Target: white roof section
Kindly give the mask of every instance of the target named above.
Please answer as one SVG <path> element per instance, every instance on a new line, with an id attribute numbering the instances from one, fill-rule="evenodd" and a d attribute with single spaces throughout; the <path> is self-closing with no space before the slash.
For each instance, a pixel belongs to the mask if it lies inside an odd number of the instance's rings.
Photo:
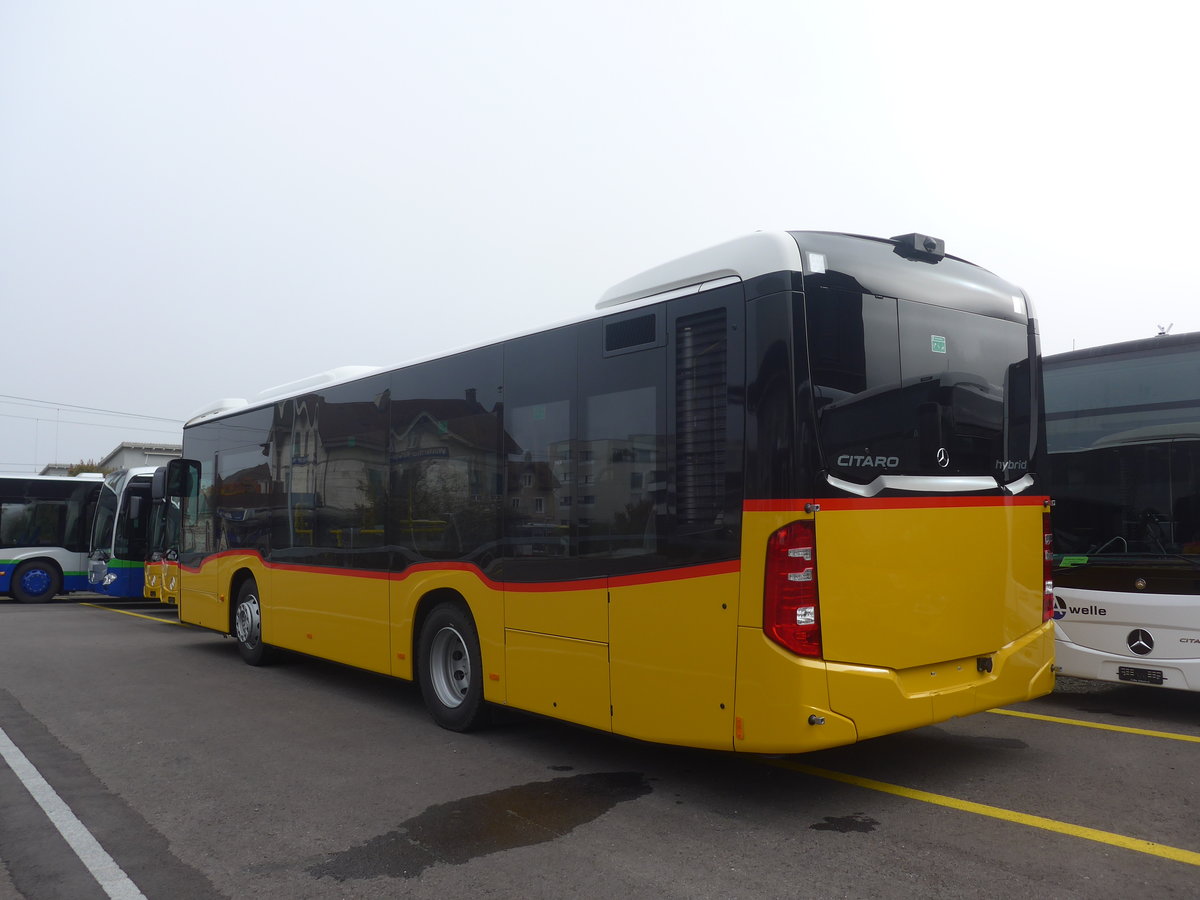
<path id="1" fill-rule="evenodd" d="M 200 409 L 187 419 L 184 428 L 201 420 L 239 409 L 248 405 L 248 400 L 241 398 L 222 398 Z"/>
<path id="2" fill-rule="evenodd" d="M 645 271 L 610 288 L 596 304 L 596 309 L 604 309 L 652 297 L 658 300 L 695 293 L 777 271 L 802 271 L 802 257 L 796 241 L 788 232 L 756 232 L 679 258 Z"/>
<path id="3" fill-rule="evenodd" d="M 256 405 L 270 400 L 288 397 L 334 384 L 353 380 L 382 370 L 380 366 L 348 365 L 335 368 L 300 379 L 262 390 L 254 401 Z"/>

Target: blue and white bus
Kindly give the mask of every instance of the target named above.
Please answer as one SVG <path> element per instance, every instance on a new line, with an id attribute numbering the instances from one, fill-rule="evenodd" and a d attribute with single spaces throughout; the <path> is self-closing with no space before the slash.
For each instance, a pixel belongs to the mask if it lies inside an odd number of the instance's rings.
<path id="1" fill-rule="evenodd" d="M 1055 551 L 1054 586 L 1057 666 L 1061 675 L 1200 691 L 1200 333 L 1153 337 L 1049 356 L 1044 361 L 1046 422 Z"/>
<path id="2" fill-rule="evenodd" d="M 143 598 L 145 565 L 149 554 L 152 523 L 151 485 L 155 467 L 137 467 L 116 471 L 104 479 L 91 532 L 91 551 L 87 573 L 90 590 L 116 598 Z"/>
<path id="3" fill-rule="evenodd" d="M 102 486 L 102 476 L 98 474 L 71 476 L 0 476 L 0 593 L 25 603 L 47 602 L 59 594 L 89 589 L 87 574 L 89 528 Z"/>

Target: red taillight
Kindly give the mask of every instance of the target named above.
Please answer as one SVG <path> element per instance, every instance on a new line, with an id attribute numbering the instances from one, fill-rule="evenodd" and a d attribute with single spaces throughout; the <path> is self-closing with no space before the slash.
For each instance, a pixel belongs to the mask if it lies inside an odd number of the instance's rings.
<path id="1" fill-rule="evenodd" d="M 764 589 L 763 623 L 764 631 L 769 638 L 790 651 L 803 656 L 818 657 L 822 655 L 815 547 L 815 528 L 811 521 L 792 523 L 774 532 L 768 540 Z"/>
<path id="2" fill-rule="evenodd" d="M 1054 595 L 1052 575 L 1053 557 L 1053 540 L 1050 511 L 1046 510 L 1043 515 L 1043 621 L 1048 621 L 1053 618 L 1054 610 Z"/>

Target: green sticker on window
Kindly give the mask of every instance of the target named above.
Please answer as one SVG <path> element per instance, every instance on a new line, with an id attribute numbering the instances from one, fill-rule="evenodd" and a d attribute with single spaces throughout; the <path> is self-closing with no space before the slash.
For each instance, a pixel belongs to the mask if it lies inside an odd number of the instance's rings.
<path id="1" fill-rule="evenodd" d="M 944 336 L 936 335 L 931 335 L 931 352 L 945 354 L 947 351 L 946 339 Z"/>

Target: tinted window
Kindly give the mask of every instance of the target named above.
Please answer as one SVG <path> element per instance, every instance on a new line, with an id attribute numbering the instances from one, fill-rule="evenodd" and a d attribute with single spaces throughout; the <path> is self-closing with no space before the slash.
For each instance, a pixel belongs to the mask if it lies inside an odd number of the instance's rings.
<path id="1" fill-rule="evenodd" d="M 1200 379 L 1200 352 L 1165 347 L 1159 351 L 1046 363 L 1045 383 L 1051 490 L 1056 502 L 1053 518 L 1057 554 L 1200 554 L 1200 405 L 1195 396 L 1195 382 Z"/>
<path id="2" fill-rule="evenodd" d="M 1154 438 L 1200 436 L 1200 406 L 1195 385 L 1200 384 L 1200 352 L 1194 349 L 1165 349 L 1161 352 L 1082 359 L 1060 363 L 1048 359 L 1045 374 L 1047 441 L 1051 453 Z"/>
<path id="3" fill-rule="evenodd" d="M 501 351 L 496 347 L 487 347 L 399 371 L 392 374 L 392 411 L 388 458 L 388 491 L 387 544 L 395 553 L 397 566 L 428 559 L 465 559 L 487 569 L 497 553 L 498 509 L 504 491 L 499 454 L 506 441 L 501 425 L 502 408 L 500 399 Z"/>
<path id="4" fill-rule="evenodd" d="M 87 519 L 92 499 L 101 488 L 98 482 L 86 483 L 33 479 L 0 479 L 0 547 L 28 546 L 61 547 L 71 550 L 87 550 Z"/>
<path id="5" fill-rule="evenodd" d="M 211 494 L 215 501 L 216 550 L 238 549 L 255 551 L 270 558 L 272 514 L 281 497 L 281 473 L 288 474 L 286 460 L 281 460 L 277 451 L 288 439 L 272 429 L 274 411 L 274 407 L 247 412 L 232 418 L 218 425 L 223 441 L 217 460 L 216 480 Z"/>
<path id="6" fill-rule="evenodd" d="M 802 316 L 798 317 L 799 336 L 793 344 L 792 293 L 779 293 L 751 301 L 747 306 L 747 343 L 746 444 L 745 489 L 747 498 L 799 497 L 808 492 L 799 484 L 799 473 L 807 470 L 807 459 L 797 445 L 794 400 L 796 394 L 792 358 L 793 345 L 801 355 L 806 347 Z M 796 366 L 802 371 L 808 371 L 802 354 Z"/>
<path id="7" fill-rule="evenodd" d="M 1021 324 L 942 307 L 843 290 L 821 289 L 810 294 L 807 311 L 813 397 L 826 468 L 845 479 L 863 484 L 882 474 L 994 475 L 1004 481 L 1015 480 L 1028 470 L 1031 396 L 1026 328 Z"/>
<path id="8" fill-rule="evenodd" d="M 578 352 L 576 327 L 568 327 L 512 340 L 504 346 L 504 375 L 505 491 L 502 510 L 506 578 L 517 580 L 579 577 L 579 568 L 571 564 L 573 511 L 577 505 L 594 505 L 594 494 L 577 493 L 581 478 L 586 478 L 593 448 L 583 448 L 576 454 L 573 441 Z"/>
<path id="9" fill-rule="evenodd" d="M 580 412 L 575 457 L 568 473 L 563 471 L 559 504 L 567 504 L 576 516 L 579 554 L 587 572 L 628 572 L 662 567 L 660 532 L 667 527 L 665 440 L 665 356 L 660 346 L 620 355 L 604 355 L 601 345 L 599 322 L 580 326 Z M 663 314 L 661 308 L 648 317 L 652 322 Z M 613 326 L 605 321 L 606 340 Z"/>

